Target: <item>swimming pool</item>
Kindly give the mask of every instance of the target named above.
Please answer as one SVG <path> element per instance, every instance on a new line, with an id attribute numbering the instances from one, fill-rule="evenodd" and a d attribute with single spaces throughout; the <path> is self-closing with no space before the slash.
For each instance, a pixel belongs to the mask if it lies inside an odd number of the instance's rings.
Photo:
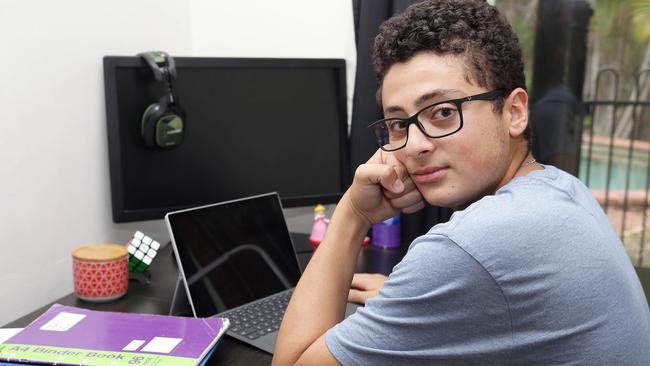
<path id="1" fill-rule="evenodd" d="M 586 157 L 580 161 L 579 176 L 580 180 L 589 186 L 589 188 L 597 190 L 603 190 L 607 188 L 607 175 L 608 163 L 606 159 L 596 158 L 591 160 L 591 164 L 589 168 L 589 181 L 587 181 L 587 161 Z M 609 190 L 625 190 L 628 165 L 628 159 L 613 158 L 611 165 Z M 629 182 L 629 190 L 646 189 L 646 185 L 648 172 L 648 164 L 638 160 L 634 159 L 630 165 Z"/>

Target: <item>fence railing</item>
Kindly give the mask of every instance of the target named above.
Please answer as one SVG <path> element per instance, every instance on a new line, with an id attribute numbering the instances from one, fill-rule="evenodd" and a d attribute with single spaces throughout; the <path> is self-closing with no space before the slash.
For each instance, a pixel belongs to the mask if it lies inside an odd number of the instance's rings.
<path id="1" fill-rule="evenodd" d="M 598 72 L 594 94 L 598 98 L 604 77 L 610 75 L 608 99 L 584 101 L 586 113 L 584 124 L 580 157 L 580 177 L 587 186 L 591 188 L 619 234 L 622 241 L 635 266 L 650 266 L 650 237 L 648 230 L 650 179 L 650 121 L 644 116 L 650 101 L 641 99 L 645 85 L 640 80 L 650 73 L 650 69 L 643 69 L 637 75 L 635 81 L 636 93 L 632 100 L 620 100 L 618 93 L 620 76 L 617 70 L 611 67 L 604 67 Z M 648 263 L 644 263 L 644 258 L 648 258 Z"/>

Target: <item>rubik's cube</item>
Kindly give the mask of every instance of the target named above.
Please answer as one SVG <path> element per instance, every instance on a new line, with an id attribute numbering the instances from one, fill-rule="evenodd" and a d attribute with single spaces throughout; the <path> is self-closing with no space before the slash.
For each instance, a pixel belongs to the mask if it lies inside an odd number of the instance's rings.
<path id="1" fill-rule="evenodd" d="M 151 264 L 157 253 L 161 245 L 150 237 L 139 231 L 136 231 L 128 245 L 129 258 L 128 269 L 132 272 L 144 272 Z"/>

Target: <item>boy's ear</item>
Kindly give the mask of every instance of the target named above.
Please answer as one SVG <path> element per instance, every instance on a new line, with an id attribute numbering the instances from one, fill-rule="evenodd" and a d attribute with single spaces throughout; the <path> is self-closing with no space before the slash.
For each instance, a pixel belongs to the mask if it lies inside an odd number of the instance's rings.
<path id="1" fill-rule="evenodd" d="M 511 137 L 517 137 L 522 135 L 529 123 L 528 108 L 528 94 L 523 88 L 516 88 L 509 95 L 505 102 L 504 109 L 504 116 L 507 120 L 509 131 Z"/>

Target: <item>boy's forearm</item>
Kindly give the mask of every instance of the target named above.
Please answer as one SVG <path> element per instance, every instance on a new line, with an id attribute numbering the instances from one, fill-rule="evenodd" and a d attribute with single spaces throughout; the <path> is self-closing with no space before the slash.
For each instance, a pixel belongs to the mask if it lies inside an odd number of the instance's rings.
<path id="1" fill-rule="evenodd" d="M 363 239 L 371 226 L 355 214 L 345 202 L 344 197 L 335 211 L 323 240 L 312 257 L 295 290 L 283 320 L 276 346 L 274 363 L 285 365 L 295 363 L 305 350 L 329 329 L 343 319 L 349 290 Z"/>

